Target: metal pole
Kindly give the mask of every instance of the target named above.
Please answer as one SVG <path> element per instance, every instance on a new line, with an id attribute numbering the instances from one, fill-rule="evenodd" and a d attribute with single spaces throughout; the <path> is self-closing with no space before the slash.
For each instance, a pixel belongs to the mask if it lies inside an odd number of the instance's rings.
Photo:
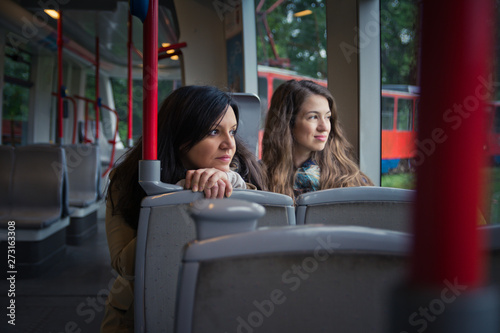
<path id="1" fill-rule="evenodd" d="M 494 89 L 489 79 L 492 71 L 494 12 L 493 0 L 436 1 L 424 0 L 422 4 L 421 69 L 421 98 L 415 161 L 417 168 L 417 193 L 416 200 L 413 254 L 409 281 L 394 293 L 394 314 L 392 332 L 462 333 L 485 332 L 491 333 L 499 331 L 498 309 L 498 291 L 485 283 L 485 260 L 482 246 L 485 240 L 481 239 L 478 228 L 478 219 L 481 206 L 481 176 L 486 160 L 483 148 L 486 141 L 486 102 Z"/>
<path id="2" fill-rule="evenodd" d="M 143 35 L 144 45 L 143 87 L 143 110 L 144 114 L 143 121 L 143 160 L 157 160 L 157 101 L 158 97 L 157 93 L 158 81 L 157 77 L 158 65 L 158 0 L 150 0 L 148 13 L 144 25 Z"/>
<path id="3" fill-rule="evenodd" d="M 62 52 L 63 50 L 63 41 L 62 10 L 59 11 L 58 30 L 58 37 L 57 41 L 58 47 L 58 89 L 57 93 L 58 103 L 57 128 L 57 138 L 56 140 L 58 144 L 63 145 L 63 100 L 62 96 L 63 68 Z"/>
<path id="4" fill-rule="evenodd" d="M 485 140 L 485 103 L 491 87 L 483 87 L 491 72 L 492 48 L 492 29 L 489 25 L 492 21 L 493 6 L 490 0 L 464 0 L 460 1 L 444 0 L 440 1 L 423 1 L 423 12 L 421 80 L 421 97 L 416 160 L 417 166 L 417 190 L 414 258 L 411 274 L 411 282 L 416 285 L 441 286 L 443 281 L 458 278 L 460 282 L 471 287 L 481 286 L 484 281 L 484 267 L 480 253 L 480 242 L 477 229 L 481 192 L 481 172 L 485 162 L 483 147 Z M 428 271 L 427 267 L 435 268 Z"/>
<path id="5" fill-rule="evenodd" d="M 100 57 L 99 52 L 99 37 L 97 36 L 98 32 L 97 28 L 96 30 L 96 54 L 95 75 L 95 89 L 96 99 L 95 105 L 96 137 L 96 144 L 99 144 L 99 126 L 100 106 L 99 81 Z"/>

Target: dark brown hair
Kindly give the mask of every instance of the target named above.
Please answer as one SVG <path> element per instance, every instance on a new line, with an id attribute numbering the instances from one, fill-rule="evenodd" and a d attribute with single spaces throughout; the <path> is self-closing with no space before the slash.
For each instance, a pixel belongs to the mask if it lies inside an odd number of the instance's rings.
<path id="1" fill-rule="evenodd" d="M 222 118 L 230 105 L 233 109 L 238 122 L 239 118 L 238 106 L 232 100 L 231 95 L 220 90 L 215 87 L 205 86 L 186 86 L 177 89 L 169 95 L 161 105 L 158 115 L 158 136 L 157 144 L 158 158 L 161 162 L 161 181 L 167 183 L 174 184 L 185 177 L 186 171 L 181 161 L 181 155 L 186 153 L 199 142 L 204 139 L 217 123 Z M 110 184 L 107 198 L 112 202 L 113 214 L 122 214 L 130 226 L 137 228 L 140 209 L 140 202 L 147 195 L 138 182 L 138 161 L 142 159 L 142 136 L 135 145 L 124 157 L 114 169 L 110 177 Z M 253 184 L 259 189 L 264 189 L 264 183 L 260 166 L 255 157 L 245 146 L 240 139 L 235 136 L 236 150 L 231 166 L 235 168 L 245 181 Z M 111 198 L 111 192 L 119 191 L 119 195 Z"/>

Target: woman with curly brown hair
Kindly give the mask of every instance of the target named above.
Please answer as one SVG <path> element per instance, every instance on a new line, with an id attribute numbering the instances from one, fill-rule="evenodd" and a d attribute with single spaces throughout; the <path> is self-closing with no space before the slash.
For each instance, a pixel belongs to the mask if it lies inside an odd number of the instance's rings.
<path id="1" fill-rule="evenodd" d="M 330 188 L 374 185 L 367 175 L 361 172 L 354 158 L 352 147 L 345 137 L 339 121 L 334 98 L 326 88 L 312 81 L 306 80 L 299 81 L 289 80 L 278 87 L 273 94 L 270 107 L 267 115 L 262 145 L 262 162 L 265 172 L 266 183 L 269 191 L 285 194 L 294 198 L 303 193 Z"/>

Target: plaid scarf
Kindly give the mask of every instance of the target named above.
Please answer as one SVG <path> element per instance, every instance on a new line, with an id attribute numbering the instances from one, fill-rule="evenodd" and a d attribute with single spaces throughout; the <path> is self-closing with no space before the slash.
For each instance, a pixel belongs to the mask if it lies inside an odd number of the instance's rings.
<path id="1" fill-rule="evenodd" d="M 312 191 L 316 191 L 320 189 L 320 182 L 319 184 L 320 176 L 320 167 L 312 160 L 310 159 L 305 162 L 297 170 L 294 177 L 295 181 L 293 188 L 295 196 Z"/>

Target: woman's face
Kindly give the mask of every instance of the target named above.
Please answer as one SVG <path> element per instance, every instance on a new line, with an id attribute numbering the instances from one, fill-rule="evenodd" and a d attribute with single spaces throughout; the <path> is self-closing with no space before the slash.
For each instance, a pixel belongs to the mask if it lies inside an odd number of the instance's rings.
<path id="1" fill-rule="evenodd" d="M 331 119 L 331 112 L 328 101 L 326 98 L 320 95 L 311 95 L 306 98 L 295 118 L 295 123 L 292 132 L 294 140 L 293 144 L 294 154 L 298 154 L 302 156 L 307 156 L 312 152 L 324 150 L 331 128 L 330 117 Z"/>
<path id="2" fill-rule="evenodd" d="M 215 123 L 218 123 L 216 127 L 212 128 L 208 135 L 189 150 L 183 157 L 183 164 L 186 169 L 215 168 L 224 171 L 230 171 L 229 166 L 236 151 L 235 137 L 237 126 L 237 121 L 234 111 L 230 105 L 225 113 L 221 121 Z"/>

